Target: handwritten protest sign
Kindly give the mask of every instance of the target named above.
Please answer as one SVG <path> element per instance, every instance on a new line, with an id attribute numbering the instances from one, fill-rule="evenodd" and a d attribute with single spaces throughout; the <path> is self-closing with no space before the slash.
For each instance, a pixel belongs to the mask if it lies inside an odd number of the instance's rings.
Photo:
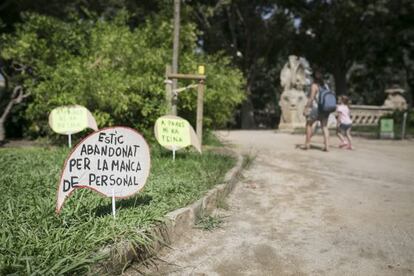
<path id="1" fill-rule="evenodd" d="M 76 105 L 71 106 L 64 106 L 53 109 L 49 116 L 49 124 L 53 131 L 57 133 L 67 135 L 77 133 L 83 130 L 88 127 L 96 131 L 98 130 L 96 122 L 93 116 L 88 109 L 82 106 Z"/>
<path id="2" fill-rule="evenodd" d="M 189 123 L 189 122 L 182 118 L 176 116 L 169 115 L 158 118 L 155 124 L 154 130 L 157 141 L 164 147 L 168 149 L 173 151 L 192 145 L 201 153 L 201 146 L 198 138 L 194 130 Z"/>
<path id="3" fill-rule="evenodd" d="M 56 212 L 59 213 L 65 200 L 75 189 L 84 188 L 91 189 L 105 196 L 116 198 L 126 198 L 136 193 L 144 187 L 150 171 L 150 151 L 148 145 L 143 137 L 133 129 L 125 127 L 110 127 L 91 134 L 82 141 L 74 148 L 65 162 L 59 183 L 57 194 L 57 199 Z"/>

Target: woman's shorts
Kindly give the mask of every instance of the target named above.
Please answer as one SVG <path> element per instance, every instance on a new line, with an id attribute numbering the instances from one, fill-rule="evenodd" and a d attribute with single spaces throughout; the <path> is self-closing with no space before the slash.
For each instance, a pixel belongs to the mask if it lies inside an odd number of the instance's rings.
<path id="1" fill-rule="evenodd" d="M 312 107 L 309 113 L 306 117 L 307 121 L 313 122 L 317 120 L 318 120 L 319 115 L 318 114 L 318 108 L 316 107 Z"/>
<path id="2" fill-rule="evenodd" d="M 352 127 L 352 124 L 342 124 L 342 122 L 339 126 L 339 130 L 342 132 L 345 132 Z"/>

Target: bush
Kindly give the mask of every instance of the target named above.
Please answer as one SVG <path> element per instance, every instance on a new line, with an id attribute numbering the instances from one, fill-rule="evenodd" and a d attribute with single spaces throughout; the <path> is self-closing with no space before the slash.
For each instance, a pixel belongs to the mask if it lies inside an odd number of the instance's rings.
<path id="1" fill-rule="evenodd" d="M 171 53 L 172 26 L 169 20 L 162 17 L 154 17 L 135 29 L 131 29 L 127 24 L 128 15 L 122 13 L 112 20 L 75 20 L 64 22 L 58 19 L 34 14 L 26 14 L 24 23 L 17 26 L 15 34 L 2 37 L 1 57 L 7 61 L 25 65 L 30 68 L 33 74 L 23 76 L 24 85 L 31 90 L 33 95 L 23 116 L 29 123 L 25 130 L 26 134 L 33 136 L 52 134 L 47 123 L 48 114 L 54 107 L 70 104 L 80 104 L 88 108 L 94 115 L 99 127 L 115 125 L 125 125 L 144 130 L 150 130 L 158 117 L 164 115 L 166 111 L 164 85 L 165 64 L 170 63 Z M 181 29 L 180 72 L 194 73 L 200 63 L 205 64 L 207 69 L 207 88 L 205 96 L 205 124 L 206 128 L 223 126 L 231 118 L 233 110 L 243 99 L 242 84 L 242 74 L 231 66 L 228 58 L 221 56 L 209 56 L 196 53 L 196 28 L 190 24 L 183 24 Z M 196 92 L 181 92 L 179 112 L 191 121 L 195 122 Z"/>

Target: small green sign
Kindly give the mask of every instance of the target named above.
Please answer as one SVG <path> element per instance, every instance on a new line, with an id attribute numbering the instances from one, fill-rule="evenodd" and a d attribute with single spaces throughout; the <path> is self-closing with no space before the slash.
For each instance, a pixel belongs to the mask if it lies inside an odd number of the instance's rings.
<path id="1" fill-rule="evenodd" d="M 381 119 L 380 124 L 380 132 L 383 133 L 392 133 L 394 130 L 394 123 L 393 119 Z"/>
<path id="2" fill-rule="evenodd" d="M 65 135 L 73 134 L 79 132 L 88 127 L 97 130 L 96 123 L 93 117 L 90 113 L 86 108 L 82 106 L 75 105 L 73 106 L 64 106 L 53 109 L 49 116 L 49 124 L 53 131 L 60 134 L 67 134 Z"/>
<path id="3" fill-rule="evenodd" d="M 190 125 L 186 120 L 182 119 L 163 118 L 159 118 L 156 123 L 157 128 L 158 140 L 161 145 L 165 147 L 168 146 L 174 146 L 178 148 L 182 148 L 191 145 L 190 130 Z"/>
<path id="4" fill-rule="evenodd" d="M 180 117 L 171 115 L 167 115 L 165 116 L 159 117 L 156 121 L 154 128 L 155 136 L 160 145 L 169 150 L 172 150 L 175 154 L 175 151 L 186 147 L 192 145 L 201 153 L 201 146 L 198 138 L 194 130 L 188 121 Z"/>

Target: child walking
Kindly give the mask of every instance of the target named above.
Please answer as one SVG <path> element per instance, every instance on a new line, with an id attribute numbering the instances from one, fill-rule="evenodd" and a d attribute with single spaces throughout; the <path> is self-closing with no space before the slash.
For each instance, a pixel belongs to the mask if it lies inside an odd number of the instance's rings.
<path id="1" fill-rule="evenodd" d="M 336 109 L 337 115 L 337 135 L 339 138 L 341 142 L 339 146 L 340 148 L 344 148 L 352 150 L 353 149 L 352 144 L 351 130 L 352 126 L 352 121 L 350 117 L 349 100 L 350 99 L 346 96 L 339 96 L 338 100 L 337 111 Z"/>

